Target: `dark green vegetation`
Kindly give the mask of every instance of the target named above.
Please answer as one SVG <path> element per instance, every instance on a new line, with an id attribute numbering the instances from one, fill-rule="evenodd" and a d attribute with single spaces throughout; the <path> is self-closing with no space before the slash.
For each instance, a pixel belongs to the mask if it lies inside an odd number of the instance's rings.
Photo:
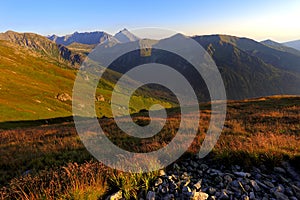
<path id="1" fill-rule="evenodd" d="M 120 189 L 130 196 L 134 196 L 140 188 L 146 188 L 154 178 L 157 172 L 147 174 L 126 174 L 108 169 L 93 159 L 83 146 L 76 132 L 73 122 L 67 121 L 56 124 L 36 124 L 32 121 L 32 127 L 11 129 L 0 131 L 0 174 L 2 187 L 0 195 L 9 199 L 16 198 L 41 199 L 45 198 L 50 199 L 73 199 L 88 198 L 97 199 L 111 190 Z M 300 98 L 292 96 L 275 96 L 270 97 L 228 102 L 228 111 L 224 129 L 216 145 L 211 154 L 217 162 L 221 162 L 225 164 L 238 164 L 245 166 L 264 164 L 272 168 L 283 160 L 291 161 L 299 170 L 300 146 Z M 134 151 L 145 152 L 165 146 L 167 141 L 174 136 L 174 129 L 180 117 L 175 109 L 171 109 L 167 125 L 158 136 L 140 141 L 122 137 L 113 137 L 119 134 L 112 119 L 101 119 L 100 122 L 110 137 L 117 145 L 129 148 Z M 208 126 L 210 115 L 209 104 L 202 104 L 202 110 L 198 135 L 184 157 L 194 154 L 198 151 Z M 146 122 L 150 119 L 140 114 L 134 117 L 134 121 Z M 150 165 L 155 162 L 145 161 Z"/>
<path id="2" fill-rule="evenodd" d="M 214 35 L 212 36 L 203 36 L 195 37 L 195 40 L 199 42 L 202 45 L 206 47 L 211 44 L 213 49 L 215 44 L 219 49 L 221 45 L 222 46 L 228 48 L 232 47 L 234 51 L 235 49 L 236 56 L 241 56 L 246 53 L 249 57 L 254 59 L 257 58 L 265 63 L 273 66 L 278 69 L 287 70 L 295 72 L 300 72 L 300 57 L 294 54 L 288 53 L 290 52 L 274 49 L 262 44 L 251 39 L 245 38 L 240 38 L 232 36 L 222 35 Z M 223 52 L 219 52 L 220 54 L 227 55 Z"/>
<path id="3" fill-rule="evenodd" d="M 213 35 L 211 36 L 197 36 L 193 38 L 204 47 L 213 58 L 221 73 L 226 89 L 227 94 L 229 99 L 240 99 L 263 96 L 282 94 L 300 94 L 300 56 L 272 48 L 250 39 L 223 35 Z"/>

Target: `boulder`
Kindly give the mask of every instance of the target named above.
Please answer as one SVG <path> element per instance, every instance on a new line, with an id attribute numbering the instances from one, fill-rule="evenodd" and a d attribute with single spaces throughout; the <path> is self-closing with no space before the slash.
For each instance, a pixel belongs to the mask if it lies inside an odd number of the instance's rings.
<path id="1" fill-rule="evenodd" d="M 68 101 L 72 101 L 72 100 L 71 96 L 67 93 L 60 93 L 58 94 L 57 94 L 55 98 L 58 99 L 58 100 L 63 102 Z"/>
<path id="2" fill-rule="evenodd" d="M 193 200 L 207 200 L 209 196 L 207 193 L 201 192 L 193 192 L 193 194 L 191 198 Z"/>
<path id="3" fill-rule="evenodd" d="M 99 95 L 97 96 L 96 97 L 96 101 L 101 102 L 105 101 L 105 99 L 103 95 Z"/>

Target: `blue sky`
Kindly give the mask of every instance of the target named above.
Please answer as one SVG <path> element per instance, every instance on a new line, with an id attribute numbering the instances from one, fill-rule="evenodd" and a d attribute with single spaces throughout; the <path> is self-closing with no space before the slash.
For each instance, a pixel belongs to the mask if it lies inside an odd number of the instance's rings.
<path id="1" fill-rule="evenodd" d="M 72 33 L 76 31 L 82 32 L 87 31 L 102 30 L 107 32 L 113 34 L 123 28 L 132 29 L 144 27 L 155 27 L 171 29 L 189 35 L 193 35 L 214 34 L 218 33 L 249 37 L 257 40 L 270 39 L 283 42 L 284 41 L 300 39 L 300 27 L 299 23 L 300 15 L 300 1 L 296 0 L 254 0 L 250 1 L 234 0 L 230 1 L 212 0 L 207 1 L 197 0 L 192 1 L 186 0 L 170 0 L 130 1 L 120 0 L 121 1 L 112 0 L 77 1 L 65 0 L 37 1 L 31 0 L 26 1 L 6 0 L 1 2 L 0 13 L 0 32 L 4 32 L 7 30 L 12 30 L 20 32 L 35 32 L 44 35 L 56 34 L 61 35 Z"/>

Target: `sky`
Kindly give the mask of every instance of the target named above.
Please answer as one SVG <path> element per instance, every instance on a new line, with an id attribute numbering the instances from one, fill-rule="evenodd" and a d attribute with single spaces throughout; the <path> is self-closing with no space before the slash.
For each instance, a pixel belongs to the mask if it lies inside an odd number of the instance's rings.
<path id="1" fill-rule="evenodd" d="M 0 6 L 0 32 L 11 30 L 19 32 L 34 32 L 43 35 L 63 35 L 72 33 L 76 31 L 80 32 L 95 31 L 103 31 L 113 34 L 124 28 L 131 29 L 146 27 L 155 27 L 165 29 L 170 29 L 188 35 L 225 34 L 252 38 L 258 41 L 266 39 L 271 39 L 280 42 L 282 42 L 300 39 L 300 0 L 253 0 L 249 1 L 237 0 L 226 1 L 218 0 L 157 0 L 141 1 L 133 0 L 129 1 L 103 0 L 82 1 L 70 0 L 53 0 L 49 1 L 37 0 L 2 0 Z"/>

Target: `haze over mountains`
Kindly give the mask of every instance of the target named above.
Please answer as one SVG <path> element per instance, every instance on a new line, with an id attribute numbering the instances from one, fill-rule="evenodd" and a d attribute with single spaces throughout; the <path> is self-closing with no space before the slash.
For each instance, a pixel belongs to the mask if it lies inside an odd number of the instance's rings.
<path id="1" fill-rule="evenodd" d="M 265 41 L 261 41 L 261 43 L 272 48 L 285 52 L 291 53 L 296 55 L 299 56 L 299 53 L 300 51 L 295 48 L 290 47 L 287 45 L 280 43 L 270 40 L 263 40 Z"/>
<path id="2" fill-rule="evenodd" d="M 134 42 L 138 42 L 139 38 L 125 28 L 113 36 L 102 31 L 81 33 L 76 32 L 70 35 L 60 37 L 55 35 L 47 37 L 32 33 L 19 33 L 10 31 L 0 34 L 0 67 L 2 74 L 0 81 L 0 91 L 5 94 L 0 102 L 0 108 L 5 112 L 0 120 L 12 120 L 16 113 L 22 113 L 18 119 L 50 118 L 48 117 L 66 116 L 71 114 L 71 105 L 70 101 L 62 102 L 54 97 L 60 93 L 72 94 L 72 88 L 77 69 L 83 61 L 87 54 L 99 43 L 108 43 L 112 46 Z M 281 94 L 300 95 L 300 51 L 282 44 L 270 40 L 259 42 L 251 39 L 225 35 L 209 35 L 205 36 L 196 36 L 192 37 L 211 55 L 219 70 L 224 82 L 228 99 L 238 99 Z M 164 59 L 168 55 L 154 50 L 148 57 L 141 57 L 138 52 L 134 52 L 130 55 L 124 57 L 115 63 L 115 67 L 109 72 L 108 80 L 103 80 L 97 89 L 96 93 L 103 96 L 104 101 L 96 104 L 109 107 L 109 90 L 122 74 L 130 69 L 129 64 L 140 64 Z M 209 100 L 209 95 L 206 90 L 206 86 L 201 77 L 195 75 L 190 66 L 175 58 L 169 59 L 168 64 L 181 70 L 188 77 L 190 82 L 194 85 L 200 99 L 204 101 Z M 137 97 L 135 102 L 152 102 L 151 94 L 155 93 L 158 100 L 166 104 L 172 100 L 170 93 L 158 87 L 152 87 L 140 91 L 140 96 L 147 100 Z M 101 110 L 99 115 L 105 115 L 107 111 Z M 142 107 L 132 108 L 141 109 Z"/>
<path id="3" fill-rule="evenodd" d="M 283 44 L 292 48 L 294 48 L 298 50 L 300 50 L 300 40 L 294 40 L 296 41 L 292 41 L 283 43 Z"/>

